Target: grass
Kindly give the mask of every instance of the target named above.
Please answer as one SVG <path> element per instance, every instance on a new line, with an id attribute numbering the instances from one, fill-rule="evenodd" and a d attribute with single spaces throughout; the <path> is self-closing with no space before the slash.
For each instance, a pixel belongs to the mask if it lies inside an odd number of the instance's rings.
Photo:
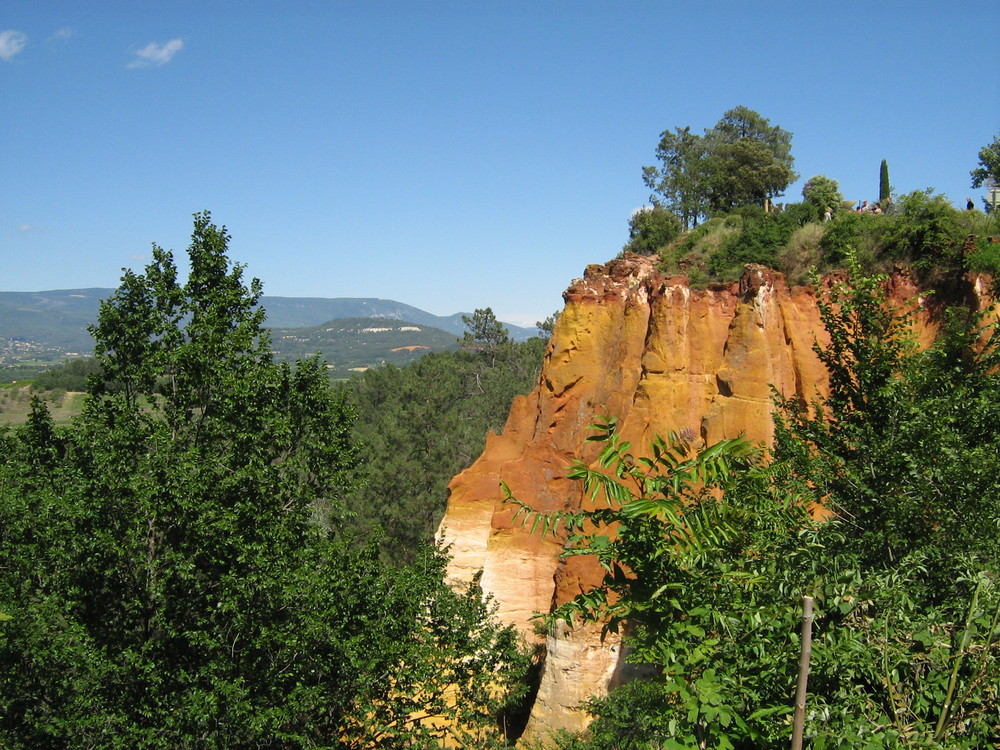
<path id="1" fill-rule="evenodd" d="M 30 411 L 31 400 L 34 395 L 46 401 L 53 419 L 58 424 L 68 424 L 72 418 L 82 411 L 85 394 L 78 392 L 69 392 L 58 390 L 41 393 L 32 390 L 30 384 L 14 383 L 0 386 L 0 425 L 19 425 L 25 422 Z"/>

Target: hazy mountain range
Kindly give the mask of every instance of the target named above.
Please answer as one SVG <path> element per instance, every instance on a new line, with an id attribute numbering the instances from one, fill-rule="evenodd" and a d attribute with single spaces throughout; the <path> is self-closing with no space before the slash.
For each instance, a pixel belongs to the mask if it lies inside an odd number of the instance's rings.
<path id="1" fill-rule="evenodd" d="M 371 298 L 308 298 L 264 296 L 261 301 L 268 314 L 267 324 L 273 329 L 274 349 L 279 356 L 292 358 L 318 352 L 338 367 L 371 365 L 387 361 L 403 364 L 426 352 L 454 348 L 465 330 L 461 312 L 448 316 L 437 316 L 406 304 L 391 300 Z M 93 350 L 93 341 L 86 327 L 96 320 L 100 300 L 110 297 L 116 291 L 107 287 L 33 292 L 0 292 L 0 365 L 24 362 L 58 362 L 70 357 L 90 356 Z M 537 330 L 505 324 L 514 340 L 524 340 L 538 334 Z M 372 321 L 385 321 L 384 325 Z"/>

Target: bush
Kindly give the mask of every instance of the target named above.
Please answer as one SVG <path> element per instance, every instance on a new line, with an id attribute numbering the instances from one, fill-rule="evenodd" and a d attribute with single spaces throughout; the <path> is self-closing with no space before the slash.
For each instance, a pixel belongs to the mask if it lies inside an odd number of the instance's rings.
<path id="1" fill-rule="evenodd" d="M 660 206 L 642 207 L 634 213 L 629 222 L 629 241 L 623 246 L 623 251 L 646 255 L 656 254 L 660 249 L 668 245 L 681 231 L 681 221 L 675 214 Z"/>
<path id="2" fill-rule="evenodd" d="M 821 269 L 828 269 L 843 266 L 852 252 L 864 266 L 872 266 L 880 244 L 880 237 L 887 228 L 887 217 L 870 214 L 845 211 L 836 214 L 834 219 L 825 225 L 825 233 L 820 241 L 821 259 Z"/>
<path id="3" fill-rule="evenodd" d="M 708 279 L 707 270 L 709 257 L 720 248 L 729 237 L 740 232 L 742 228 L 742 217 L 735 215 L 711 219 L 682 235 L 667 247 L 661 255 L 661 269 L 668 272 L 680 271 Z"/>
<path id="4" fill-rule="evenodd" d="M 915 191 L 898 199 L 898 215 L 891 218 L 888 231 L 884 239 L 884 252 L 889 257 L 911 263 L 922 279 L 930 280 L 962 269 L 962 248 L 966 234 L 963 229 L 960 212 L 942 195 L 936 195 L 929 189 L 924 191 Z"/>
<path id="5" fill-rule="evenodd" d="M 708 270 L 724 280 L 738 277 L 746 263 L 757 263 L 776 268 L 778 250 L 787 243 L 793 232 L 815 216 L 815 208 L 804 204 L 793 204 L 781 212 L 765 213 L 760 207 L 750 207 L 739 209 L 738 214 L 743 217 L 743 228 L 741 234 L 730 236 L 709 259 Z"/>

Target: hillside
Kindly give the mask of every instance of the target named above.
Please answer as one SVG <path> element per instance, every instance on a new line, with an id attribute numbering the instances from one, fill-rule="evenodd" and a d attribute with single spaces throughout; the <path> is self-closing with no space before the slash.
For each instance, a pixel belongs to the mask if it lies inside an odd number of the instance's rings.
<path id="1" fill-rule="evenodd" d="M 106 288 L 90 288 L 33 292 L 0 292 L 0 366 L 22 364 L 51 365 L 69 358 L 89 356 L 93 350 L 93 343 L 86 327 L 95 320 L 100 301 L 111 296 L 115 290 Z M 448 335 L 452 344 L 465 330 L 461 312 L 448 316 L 437 316 L 408 305 L 390 300 L 367 298 L 303 298 L 264 296 L 260 302 L 268 312 L 268 323 L 273 329 L 320 328 L 333 319 L 375 319 L 410 323 L 422 330 L 431 328 Z M 380 335 L 370 343 L 371 357 L 360 356 L 364 348 L 350 347 L 346 354 L 337 349 L 323 350 L 328 357 L 351 362 L 350 367 L 376 365 L 382 361 L 407 362 L 412 359 L 385 353 L 396 346 L 425 345 L 436 352 L 448 347 L 439 334 L 435 334 L 434 344 L 423 341 L 400 341 L 383 351 L 376 342 L 386 338 Z M 281 336 L 289 341 L 289 354 L 279 347 L 282 356 L 297 356 L 296 352 L 309 352 L 323 349 L 317 344 L 292 345 L 292 338 L 310 338 L 319 331 L 291 337 L 283 330 Z M 536 330 L 507 324 L 511 338 L 521 342 L 536 334 Z"/>
<path id="2" fill-rule="evenodd" d="M 386 318 L 365 318 L 350 317 L 330 320 L 317 326 L 271 329 L 273 351 L 278 358 L 288 360 L 305 359 L 318 354 L 325 360 L 332 373 L 339 376 L 380 364 L 407 365 L 427 353 L 458 349 L 458 340 L 455 334 L 434 327 Z"/>

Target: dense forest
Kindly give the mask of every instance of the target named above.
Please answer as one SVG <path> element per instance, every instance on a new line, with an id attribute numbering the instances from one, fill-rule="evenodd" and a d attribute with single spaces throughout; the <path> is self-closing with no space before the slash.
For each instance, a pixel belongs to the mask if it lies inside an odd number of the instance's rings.
<path id="1" fill-rule="evenodd" d="M 546 341 L 512 342 L 489 309 L 475 311 L 461 350 L 431 354 L 410 365 L 379 367 L 333 384 L 319 359 L 280 363 L 273 358 L 256 278 L 248 282 L 228 255 L 229 235 L 205 213 L 196 215 L 184 282 L 171 254 L 157 247 L 143 273 L 127 271 L 93 327 L 97 359 L 40 378 L 41 388 L 64 389 L 72 376 L 88 381 L 81 412 L 57 425 L 44 399 L 33 399 L 26 423 L 0 433 L 0 745 L 13 748 L 502 747 L 517 739 L 535 667 L 516 633 L 496 623 L 478 585 L 456 591 L 444 583 L 446 553 L 431 544 L 451 477 L 479 456 L 488 430 L 501 430 L 513 398 L 536 381 Z M 604 584 L 546 616 L 627 628 L 632 658 L 655 667 L 651 677 L 621 687 L 584 707 L 596 718 L 588 733 L 551 739 L 562 748 L 778 748 L 789 744 L 801 595 L 814 596 L 817 612 L 806 736 L 814 748 L 988 747 L 1000 744 L 1000 353 L 995 325 L 965 306 L 943 313 L 943 334 L 933 347 L 920 351 L 909 337 L 905 314 L 890 309 L 881 293 L 881 272 L 906 269 L 930 288 L 953 289 L 970 270 L 1000 276 L 997 214 L 961 209 L 929 190 L 893 195 L 883 163 L 876 212 L 842 199 L 835 180 L 819 175 L 807 181 L 802 203 L 774 204 L 794 177 L 790 135 L 751 110 L 737 107 L 701 137 L 684 128 L 664 132 L 657 154 L 662 165 L 643 170 L 655 205 L 632 216 L 625 251 L 658 255 L 664 273 L 686 273 L 693 284 L 727 283 L 744 263 L 770 264 L 802 283 L 813 273 L 842 268 L 848 281 L 822 300 L 823 320 L 833 344 L 819 353 L 830 375 L 831 395 L 811 404 L 776 399 L 776 443 L 770 451 L 737 439 L 706 447 L 673 435 L 636 448 L 620 441 L 613 421 L 596 422 L 594 438 L 605 446 L 598 466 L 576 465 L 571 474 L 605 503 L 585 512 L 546 517 L 511 497 L 526 524 L 565 540 L 567 555 L 595 555 L 608 573 Z M 984 148 L 972 180 L 1000 179 L 1000 141 Z"/>

